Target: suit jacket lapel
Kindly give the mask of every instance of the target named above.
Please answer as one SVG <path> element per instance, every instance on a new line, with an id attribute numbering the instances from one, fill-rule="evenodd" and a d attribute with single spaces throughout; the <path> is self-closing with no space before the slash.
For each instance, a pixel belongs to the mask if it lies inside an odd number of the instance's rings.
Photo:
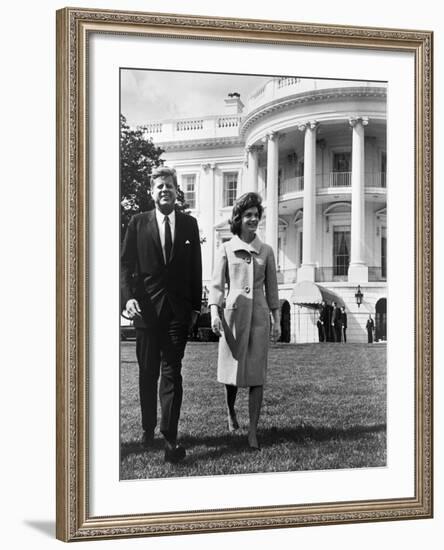
<path id="1" fill-rule="evenodd" d="M 183 221 L 183 215 L 180 213 L 176 211 L 175 218 L 175 223 L 174 238 L 172 251 L 170 259 L 170 263 L 176 255 L 178 248 L 179 235 L 183 237 L 182 231 L 183 231 L 182 219 Z"/>
<path id="2" fill-rule="evenodd" d="M 148 235 L 148 243 L 150 240 L 154 248 L 158 257 L 160 263 L 164 265 L 165 264 L 162 249 L 160 237 L 159 230 L 156 218 L 155 211 L 154 210 L 150 212 L 147 229 Z"/>

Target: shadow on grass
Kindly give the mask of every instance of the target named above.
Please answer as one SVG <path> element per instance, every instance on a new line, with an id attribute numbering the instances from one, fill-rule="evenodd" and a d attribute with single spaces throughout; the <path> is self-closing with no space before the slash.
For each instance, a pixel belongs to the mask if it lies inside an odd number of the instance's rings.
<path id="1" fill-rule="evenodd" d="M 165 446 L 163 439 L 159 438 L 154 440 L 148 448 L 144 446 L 141 440 L 132 441 L 126 442 L 121 444 L 121 461 L 131 455 L 135 455 L 147 452 L 147 450 L 163 450 Z"/>
<path id="2" fill-rule="evenodd" d="M 346 428 L 328 427 L 317 427 L 306 425 L 295 427 L 271 428 L 260 430 L 258 434 L 262 449 L 287 443 L 301 444 L 312 441 L 323 442 L 338 440 L 352 440 L 361 438 L 364 434 L 373 434 L 386 431 L 386 423 L 371 425 L 357 425 Z M 180 438 L 181 444 L 188 448 L 198 447 L 193 454 L 193 459 L 204 455 L 208 458 L 217 458 L 227 454 L 236 454 L 240 452 L 250 451 L 247 444 L 246 433 L 241 433 L 209 436 L 185 434 Z M 121 444 L 121 456 L 122 460 L 133 454 L 147 452 L 140 441 L 131 441 Z M 156 439 L 153 444 L 152 449 L 163 449 L 163 443 L 162 439 Z"/>

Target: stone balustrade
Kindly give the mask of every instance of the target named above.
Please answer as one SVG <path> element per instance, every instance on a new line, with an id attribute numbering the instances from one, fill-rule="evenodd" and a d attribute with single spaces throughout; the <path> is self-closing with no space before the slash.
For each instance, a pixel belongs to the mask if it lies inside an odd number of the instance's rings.
<path id="1" fill-rule="evenodd" d="M 182 141 L 209 138 L 223 138 L 230 137 L 235 138 L 239 136 L 239 129 L 241 121 L 241 116 L 233 115 L 217 115 L 207 117 L 165 120 L 161 122 L 153 121 L 148 123 L 142 127 L 146 138 L 152 138 L 155 143 L 160 143 L 178 140 Z"/>

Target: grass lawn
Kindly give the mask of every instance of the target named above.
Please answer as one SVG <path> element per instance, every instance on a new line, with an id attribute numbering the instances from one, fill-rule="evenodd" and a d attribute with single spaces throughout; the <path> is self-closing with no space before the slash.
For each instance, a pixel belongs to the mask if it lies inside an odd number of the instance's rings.
<path id="1" fill-rule="evenodd" d="M 382 344 L 278 344 L 270 346 L 267 383 L 264 389 L 264 399 L 258 433 L 262 452 L 253 452 L 248 449 L 246 441 L 248 422 L 248 389 L 239 389 L 237 401 L 238 418 L 242 428 L 234 435 L 230 434 L 227 428 L 223 385 L 216 382 L 217 343 L 188 343 L 183 363 L 184 397 L 179 427 L 180 441 L 187 449 L 187 456 L 183 463 L 173 465 L 163 463 L 163 439 L 158 435 L 153 449 L 144 450 L 140 444 L 141 430 L 138 391 L 138 368 L 135 358 L 135 342 L 122 342 L 121 391 L 121 479 L 131 479 L 267 472 L 374 467 L 386 466 L 386 346 Z"/>

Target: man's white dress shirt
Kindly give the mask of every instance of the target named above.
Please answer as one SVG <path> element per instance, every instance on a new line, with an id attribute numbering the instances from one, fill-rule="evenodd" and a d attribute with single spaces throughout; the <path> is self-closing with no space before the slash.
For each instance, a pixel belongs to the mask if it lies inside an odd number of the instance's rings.
<path id="1" fill-rule="evenodd" d="M 166 264 L 165 247 L 165 216 L 160 210 L 156 208 L 155 210 L 156 214 L 157 225 L 158 225 L 163 255 Z M 170 224 L 171 233 L 172 241 L 172 245 L 174 245 L 175 223 L 176 219 L 174 209 L 168 216 Z"/>

